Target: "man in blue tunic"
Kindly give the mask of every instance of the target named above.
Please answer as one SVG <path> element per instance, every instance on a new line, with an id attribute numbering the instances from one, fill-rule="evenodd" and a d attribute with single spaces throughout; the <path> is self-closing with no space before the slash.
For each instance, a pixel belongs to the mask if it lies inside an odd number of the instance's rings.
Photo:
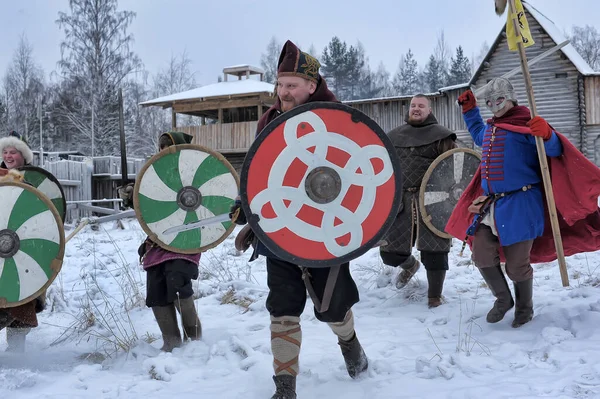
<path id="1" fill-rule="evenodd" d="M 500 266 L 500 250 L 506 259 L 506 274 L 513 281 L 516 301 L 515 316 L 512 326 L 516 328 L 530 321 L 533 317 L 532 287 L 533 271 L 530 262 L 531 249 L 535 238 L 542 236 L 544 229 L 544 203 L 542 181 L 534 136 L 543 137 L 547 157 L 559 157 L 564 150 L 558 136 L 545 120 L 539 116 L 532 119 L 528 107 L 518 105 L 512 84 L 505 78 L 494 78 L 486 85 L 484 94 L 485 104 L 494 116 L 485 123 L 480 114 L 474 95 L 469 89 L 458 98 L 465 122 L 476 145 L 482 147 L 481 176 L 481 185 L 484 195 L 476 200 L 469 210 L 477 214 L 468 232 L 473 235 L 472 258 L 496 300 L 486 319 L 490 323 L 498 323 L 515 304 L 508 285 Z"/>

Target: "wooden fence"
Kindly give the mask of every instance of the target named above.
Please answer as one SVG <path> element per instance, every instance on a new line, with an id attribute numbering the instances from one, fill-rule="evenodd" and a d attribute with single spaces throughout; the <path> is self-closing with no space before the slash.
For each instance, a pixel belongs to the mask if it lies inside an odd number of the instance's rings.
<path id="1" fill-rule="evenodd" d="M 107 207 L 118 211 L 118 202 L 105 201 L 93 205 L 94 200 L 108 200 L 116 198 L 116 189 L 121 183 L 121 162 L 120 157 L 96 157 L 92 160 L 88 157 L 71 155 L 65 160 L 59 160 L 45 159 L 43 168 L 53 174 L 61 184 L 68 204 L 66 222 L 70 223 L 84 217 L 88 217 L 95 213 L 112 213 Z M 127 168 L 129 181 L 133 182 L 147 159 L 129 159 Z"/>

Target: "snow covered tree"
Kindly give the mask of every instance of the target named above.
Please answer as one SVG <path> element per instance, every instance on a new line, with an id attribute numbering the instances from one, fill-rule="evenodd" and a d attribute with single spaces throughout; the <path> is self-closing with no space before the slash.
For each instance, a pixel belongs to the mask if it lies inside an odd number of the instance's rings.
<path id="1" fill-rule="evenodd" d="M 584 27 L 573 26 L 572 29 L 571 35 L 568 36 L 571 43 L 588 64 L 596 71 L 600 71 L 600 32 L 597 31 L 595 27 L 587 25 Z"/>
<path id="2" fill-rule="evenodd" d="M 337 36 L 332 38 L 332 39 L 328 45 L 323 51 L 321 63 L 322 67 L 321 71 L 332 91 L 340 98 L 343 94 L 345 83 L 348 73 L 348 67 L 347 63 L 348 55 L 348 49 L 346 43 L 341 41 Z"/>
<path id="3" fill-rule="evenodd" d="M 118 11 L 118 0 L 69 0 L 69 13 L 60 12 L 57 22 L 66 37 L 61 43 L 61 58 L 59 65 L 61 75 L 68 83 L 62 87 L 71 91 L 63 98 L 73 99 L 57 109 L 63 128 L 69 128 L 78 132 L 80 137 L 86 137 L 90 141 L 79 139 L 80 150 L 97 155 L 107 155 L 119 153 L 118 105 L 117 94 L 120 87 L 127 93 L 127 78 L 129 74 L 141 68 L 141 61 L 131 49 L 134 37 L 128 33 L 128 28 L 136 15 L 130 11 Z"/>
<path id="4" fill-rule="evenodd" d="M 4 132 L 8 131 L 7 117 L 6 106 L 6 102 L 4 98 L 0 92 L 0 132 Z"/>
<path id="5" fill-rule="evenodd" d="M 33 48 L 27 39 L 25 35 L 21 35 L 20 39 L 10 64 L 4 78 L 4 86 L 6 94 L 6 103 L 5 108 L 8 129 L 13 129 L 19 132 L 27 139 L 30 145 L 39 145 L 38 135 L 33 135 L 30 133 L 39 131 L 39 125 L 37 114 L 38 102 L 44 94 L 43 71 L 35 61 L 33 55 Z"/>
<path id="6" fill-rule="evenodd" d="M 468 82 L 471 76 L 471 70 L 470 63 L 467 57 L 464 56 L 463 50 L 461 46 L 458 46 L 456 50 L 456 56 L 451 58 L 451 63 L 447 85 L 455 85 Z"/>
<path id="7" fill-rule="evenodd" d="M 340 100 L 344 100 L 357 99 L 364 95 L 372 94 L 373 91 L 370 83 L 362 84 L 360 79 L 367 78 L 372 81 L 369 70 L 368 75 L 365 75 L 366 67 L 368 63 L 363 45 L 359 42 L 354 46 L 348 46 L 346 42 L 342 42 L 338 37 L 334 37 L 323 51 L 321 62 L 322 65 L 321 72 L 331 89 Z"/>
<path id="8" fill-rule="evenodd" d="M 172 94 L 192 89 L 198 87 L 195 78 L 195 72 L 191 71 L 192 61 L 189 57 L 186 51 L 177 56 L 172 55 L 168 63 L 167 67 L 159 71 L 154 77 L 154 87 L 160 96 Z"/>
<path id="9" fill-rule="evenodd" d="M 436 90 L 446 84 L 448 77 L 450 63 L 451 57 L 451 51 L 450 47 L 445 38 L 444 30 L 441 30 L 438 35 L 436 45 L 433 53 L 436 61 L 439 72 L 440 80 L 441 78 L 440 85 L 434 90 Z"/>
<path id="10" fill-rule="evenodd" d="M 351 100 L 363 98 L 370 98 L 376 94 L 378 89 L 372 87 L 372 78 L 370 69 L 368 65 L 368 59 L 363 45 L 359 41 L 356 46 L 350 46 L 347 55 L 347 70 L 348 72 L 346 78 L 347 92 L 344 96 L 344 100 Z"/>
<path id="11" fill-rule="evenodd" d="M 401 58 L 399 67 L 392 84 L 395 90 L 398 95 L 411 95 L 418 92 L 418 64 L 414 57 L 411 49 L 409 49 L 407 54 Z"/>
<path id="12" fill-rule="evenodd" d="M 435 92 L 444 85 L 444 75 L 442 67 L 436 58 L 432 55 L 431 55 L 425 69 L 424 74 L 425 79 L 427 86 L 428 92 Z"/>
<path id="13" fill-rule="evenodd" d="M 317 49 L 316 48 L 313 43 L 312 45 L 308 48 L 307 53 L 314 57 L 318 59 L 319 58 Z"/>
<path id="14" fill-rule="evenodd" d="M 279 56 L 281 51 L 282 45 L 274 35 L 267 45 L 266 52 L 261 54 L 261 67 L 265 70 L 264 81 L 275 84 L 277 77 L 277 67 Z"/>
<path id="15" fill-rule="evenodd" d="M 380 88 L 378 95 L 381 97 L 387 97 L 393 95 L 393 91 L 390 80 L 390 74 L 387 70 L 382 61 L 378 66 L 377 70 L 374 74 L 373 79 L 373 86 Z"/>
<path id="16" fill-rule="evenodd" d="M 479 67 L 482 62 L 489 51 L 490 47 L 486 40 L 484 41 L 481 46 L 477 55 L 473 54 L 471 62 L 471 70 L 473 74 Z"/>

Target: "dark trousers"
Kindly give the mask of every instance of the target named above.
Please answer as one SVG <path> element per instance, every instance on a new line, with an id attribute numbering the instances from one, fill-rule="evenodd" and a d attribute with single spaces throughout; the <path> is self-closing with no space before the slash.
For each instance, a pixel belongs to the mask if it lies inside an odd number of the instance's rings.
<path id="1" fill-rule="evenodd" d="M 174 259 L 146 269 L 147 275 L 147 288 L 146 307 L 162 306 L 166 306 L 174 303 L 177 298 L 184 299 L 193 295 L 193 289 L 191 280 L 197 279 L 199 274 L 198 265 L 192 262 L 181 259 Z"/>
<path id="2" fill-rule="evenodd" d="M 502 247 L 506 262 L 505 267 L 506 273 L 511 280 L 515 282 L 519 282 L 529 280 L 533 278 L 533 270 L 530 263 L 530 253 L 534 240 L 528 240 Z M 500 266 L 500 259 L 499 250 L 500 244 L 497 236 L 492 233 L 491 227 L 483 224 L 480 224 L 474 236 L 472 250 L 472 258 L 476 266 L 479 268 L 493 267 Z"/>
<path id="3" fill-rule="evenodd" d="M 266 301 L 266 306 L 271 316 L 275 317 L 290 316 L 299 317 L 303 312 L 307 298 L 307 290 L 302 277 L 302 269 L 296 265 L 276 258 L 267 257 L 267 282 L 269 289 L 269 294 Z M 350 273 L 348 262 L 341 265 L 328 311 L 321 313 L 315 308 L 314 313 L 317 319 L 323 322 L 342 322 L 349 309 L 360 300 L 357 287 Z M 311 281 L 316 294 L 321 302 L 330 268 L 308 268 L 311 277 Z"/>
<path id="4" fill-rule="evenodd" d="M 424 265 L 425 269 L 430 271 L 445 270 L 449 270 L 448 261 L 448 252 L 438 252 L 420 251 L 422 264 Z M 380 251 L 380 255 L 384 264 L 395 267 L 399 266 L 406 269 L 410 269 L 414 264 L 415 260 L 412 254 L 401 254 L 397 253 Z"/>

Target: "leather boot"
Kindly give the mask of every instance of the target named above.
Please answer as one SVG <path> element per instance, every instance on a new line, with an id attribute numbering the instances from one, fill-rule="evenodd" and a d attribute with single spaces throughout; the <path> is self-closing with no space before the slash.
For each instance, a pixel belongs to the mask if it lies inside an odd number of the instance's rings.
<path id="1" fill-rule="evenodd" d="M 503 319 L 504 315 L 514 306 L 514 301 L 505 277 L 500 266 L 481 268 L 479 270 L 490 290 L 496 298 L 494 305 L 487 315 L 486 320 L 489 323 L 496 323 Z"/>
<path id="2" fill-rule="evenodd" d="M 440 306 L 442 303 L 442 292 L 446 274 L 446 270 L 427 270 L 428 290 L 428 308 L 434 308 Z"/>
<path id="3" fill-rule="evenodd" d="M 12 328 L 8 327 L 7 330 L 7 343 L 8 345 L 6 349 L 7 352 L 14 352 L 21 353 L 25 352 L 26 335 L 30 332 L 31 328 Z"/>
<path id="4" fill-rule="evenodd" d="M 297 399 L 296 390 L 296 377 L 291 375 L 278 375 L 273 377 L 276 386 L 276 390 L 275 394 L 270 399 Z"/>
<path id="5" fill-rule="evenodd" d="M 166 306 L 158 306 L 152 307 L 153 312 L 162 334 L 163 342 L 163 346 L 161 347 L 161 351 L 171 352 L 175 348 L 181 346 L 182 341 L 177 319 L 175 305 L 171 304 Z"/>
<path id="6" fill-rule="evenodd" d="M 516 300 L 515 317 L 512 323 L 512 328 L 517 328 L 532 320 L 534 312 L 532 299 L 533 289 L 533 279 L 529 279 L 521 282 L 514 282 L 515 296 Z"/>
<path id="7" fill-rule="evenodd" d="M 193 297 L 189 297 L 185 299 L 177 299 L 175 302 L 177 309 L 180 313 L 182 318 L 182 324 L 185 340 L 190 339 L 193 341 L 201 339 L 202 333 L 201 324 L 196 311 Z"/>
<path id="8" fill-rule="evenodd" d="M 415 263 L 407 268 L 402 268 L 402 270 L 399 274 L 396 283 L 396 288 L 399 289 L 405 287 L 415 274 L 416 274 L 420 267 L 420 262 L 413 258 Z"/>
<path id="9" fill-rule="evenodd" d="M 368 360 L 364 351 L 355 333 L 354 336 L 350 341 L 344 341 L 338 338 L 338 343 L 340 346 L 345 362 L 348 373 L 352 379 L 359 377 L 357 376 L 368 369 Z"/>

